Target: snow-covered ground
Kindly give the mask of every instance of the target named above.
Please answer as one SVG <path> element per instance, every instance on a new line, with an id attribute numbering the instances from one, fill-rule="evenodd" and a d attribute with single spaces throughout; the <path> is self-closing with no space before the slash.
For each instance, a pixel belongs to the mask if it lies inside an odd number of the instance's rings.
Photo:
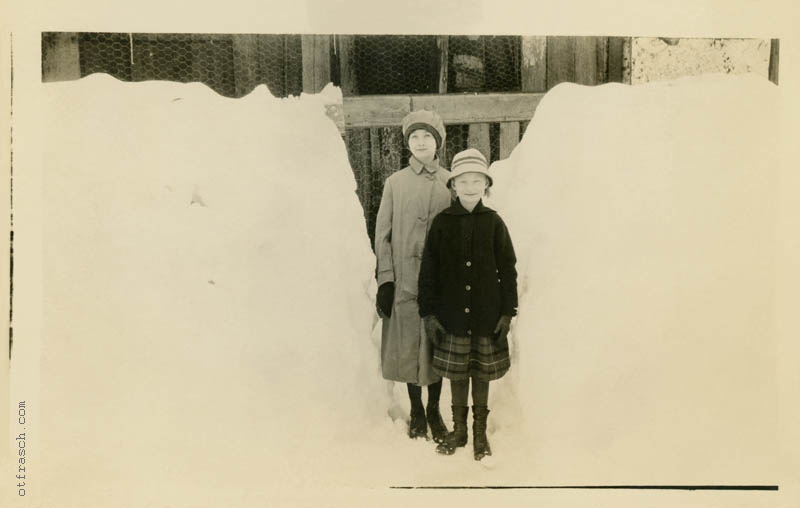
<path id="1" fill-rule="evenodd" d="M 43 152 L 44 304 L 41 374 L 41 481 L 44 506 L 253 506 L 323 491 L 335 497 L 405 485 L 456 485 L 774 483 L 773 464 L 778 453 L 775 307 L 778 165 L 771 126 L 777 112 L 777 87 L 755 76 L 699 78 L 637 87 L 559 85 L 544 98 L 519 147 L 508 160 L 495 165 L 495 193 L 491 200 L 508 224 L 519 256 L 521 306 L 512 328 L 512 371 L 491 386 L 489 435 L 495 457 L 488 468 L 473 461 L 469 447 L 452 457 L 436 456 L 432 443 L 405 438 L 406 388 L 387 384 L 380 377 L 373 280 L 374 262 L 343 141 L 324 112 L 325 95 L 275 100 L 263 86 L 241 100 L 223 99 L 202 85 L 153 82 L 131 84 L 96 75 L 75 82 L 48 84 Z M 442 405 L 450 405 L 447 382 Z"/>

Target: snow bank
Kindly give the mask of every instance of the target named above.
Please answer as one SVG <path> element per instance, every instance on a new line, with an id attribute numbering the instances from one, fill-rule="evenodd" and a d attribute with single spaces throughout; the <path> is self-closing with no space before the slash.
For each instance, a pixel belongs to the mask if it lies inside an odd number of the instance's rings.
<path id="1" fill-rule="evenodd" d="M 777 342 L 775 330 L 776 236 L 779 167 L 777 142 L 778 88 L 766 80 L 752 75 L 741 77 L 712 76 L 634 87 L 613 84 L 592 88 L 564 83 L 545 95 L 522 141 L 509 159 L 494 166 L 496 185 L 493 202 L 508 223 L 519 257 L 521 304 L 513 332 L 519 400 L 543 479 L 596 483 L 767 483 L 776 451 L 777 409 Z"/>
<path id="2" fill-rule="evenodd" d="M 346 152 L 336 128 L 323 114 L 327 94 L 283 100 L 273 98 L 264 86 L 239 101 L 220 97 L 205 86 L 155 82 L 127 84 L 99 74 L 76 82 L 47 85 L 46 124 L 51 126 L 42 142 L 44 175 L 44 337 L 42 343 L 42 428 L 44 505 L 107 506 L 263 504 L 263 494 L 281 487 L 290 491 L 337 482 L 336 460 L 346 452 L 345 444 L 385 421 L 386 392 L 379 373 L 378 353 L 370 337 L 374 318 L 373 289 L 374 261 Z"/>
<path id="3" fill-rule="evenodd" d="M 403 418 L 408 410 L 404 386 L 382 382 L 372 299 L 374 263 L 345 150 L 338 132 L 323 112 L 331 90 L 321 96 L 278 101 L 262 87 L 240 100 L 223 99 L 203 86 L 148 82 L 127 85 L 99 75 L 76 82 L 47 85 L 46 136 L 41 140 L 44 168 L 44 337 L 42 343 L 42 482 L 44 506 L 256 506 L 325 491 L 337 496 L 395 485 L 519 485 L 719 483 L 775 483 L 769 472 L 776 445 L 775 247 L 778 179 L 772 130 L 777 106 L 776 87 L 758 77 L 700 78 L 637 87 L 560 85 L 547 94 L 512 158 L 494 166 L 494 205 L 508 223 L 519 257 L 521 311 L 512 328 L 512 371 L 491 387 L 489 428 L 495 462 L 484 468 L 472 459 L 470 446 L 451 457 L 435 455 L 432 443 L 407 440 Z M 450 406 L 446 383 L 441 406 Z"/>

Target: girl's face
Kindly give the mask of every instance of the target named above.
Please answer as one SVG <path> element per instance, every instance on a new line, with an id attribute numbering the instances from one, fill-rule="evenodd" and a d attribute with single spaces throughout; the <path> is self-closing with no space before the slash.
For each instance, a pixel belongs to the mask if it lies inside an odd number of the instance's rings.
<path id="1" fill-rule="evenodd" d="M 424 129 L 416 129 L 410 134 L 408 142 L 410 150 L 413 156 L 423 163 L 428 163 L 432 162 L 436 155 L 436 139 L 430 132 Z"/>
<path id="2" fill-rule="evenodd" d="M 475 205 L 479 200 L 483 198 L 488 187 L 488 180 L 484 174 L 476 172 L 469 172 L 460 175 L 454 178 L 452 184 L 455 191 L 461 203 L 468 208 Z"/>

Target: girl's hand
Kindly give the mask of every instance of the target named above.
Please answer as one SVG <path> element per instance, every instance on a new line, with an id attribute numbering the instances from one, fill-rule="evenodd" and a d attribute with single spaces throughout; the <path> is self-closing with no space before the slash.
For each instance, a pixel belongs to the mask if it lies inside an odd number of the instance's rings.
<path id="1" fill-rule="evenodd" d="M 494 330 L 492 338 L 495 343 L 500 342 L 506 338 L 509 331 L 510 327 L 511 316 L 504 315 L 500 317 Z"/>
<path id="2" fill-rule="evenodd" d="M 393 282 L 384 282 L 378 289 L 376 299 L 377 312 L 381 318 L 391 317 L 395 288 Z"/>
<path id="3" fill-rule="evenodd" d="M 427 337 L 432 341 L 434 345 L 439 345 L 446 332 L 445 328 L 440 323 L 434 315 L 430 315 L 423 318 L 424 326 Z"/>

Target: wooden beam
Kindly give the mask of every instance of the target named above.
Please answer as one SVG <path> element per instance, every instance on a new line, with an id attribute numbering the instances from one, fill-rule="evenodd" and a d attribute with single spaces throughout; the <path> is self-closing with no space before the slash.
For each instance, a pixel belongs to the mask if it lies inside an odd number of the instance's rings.
<path id="1" fill-rule="evenodd" d="M 437 111 L 446 125 L 461 124 L 529 121 L 533 116 L 534 112 L 545 93 L 497 93 L 493 94 L 440 94 L 407 96 L 401 95 L 384 95 L 344 97 L 343 105 L 328 105 L 328 114 L 342 128 L 367 128 L 399 126 L 404 116 L 413 110 L 425 109 Z"/>
<path id="2" fill-rule="evenodd" d="M 331 81 L 330 56 L 330 35 L 303 35 L 301 40 L 303 69 L 303 91 L 307 93 L 318 93 L 325 85 Z"/>
<path id="3" fill-rule="evenodd" d="M 778 86 L 779 82 L 779 39 L 771 39 L 770 55 L 769 66 L 769 79 Z"/>
<path id="4" fill-rule="evenodd" d="M 350 127 L 379 127 L 400 125 L 403 117 L 411 111 L 411 97 L 402 95 L 390 95 L 386 96 L 361 96 L 344 98 L 344 110 L 345 126 Z"/>
<path id="5" fill-rule="evenodd" d="M 491 151 L 490 136 L 490 127 L 489 123 L 471 123 L 469 126 L 468 141 L 468 148 L 475 148 L 482 152 L 488 161 L 490 158 Z"/>
<path id="6" fill-rule="evenodd" d="M 283 42 L 284 80 L 283 93 L 298 96 L 302 90 L 303 65 L 302 64 L 302 37 L 296 34 L 282 35 Z"/>
<path id="7" fill-rule="evenodd" d="M 439 82 L 438 89 L 440 94 L 445 94 L 448 92 L 449 70 L 449 36 L 444 35 L 437 38 L 437 43 L 439 50 Z M 440 162 L 445 161 L 447 153 L 446 152 L 446 141 L 442 144 L 437 152 L 437 156 Z"/>
<path id="8" fill-rule="evenodd" d="M 352 96 L 357 95 L 358 91 L 355 61 L 355 36 L 351 35 L 336 35 L 336 47 L 340 69 L 341 88 L 343 96 Z"/>
<path id="9" fill-rule="evenodd" d="M 349 129 L 345 135 L 345 143 L 347 147 L 348 158 L 356 180 L 357 186 L 357 193 L 365 213 L 365 217 L 369 218 L 369 212 L 372 205 L 371 200 L 373 183 L 372 182 L 370 138 L 370 129 Z"/>
<path id="10" fill-rule="evenodd" d="M 623 82 L 623 50 L 624 38 L 620 37 L 609 37 L 608 40 L 607 63 L 607 82 Z"/>
<path id="11" fill-rule="evenodd" d="M 602 84 L 608 82 L 608 37 L 594 37 L 596 44 L 596 71 L 595 84 Z"/>
<path id="12" fill-rule="evenodd" d="M 273 34 L 257 34 L 256 39 L 256 49 L 255 62 L 253 66 L 255 85 L 266 85 L 274 97 L 284 97 L 292 93 L 286 88 L 287 74 L 287 62 L 283 56 L 285 49 L 285 36 Z"/>
<path id="13" fill-rule="evenodd" d="M 258 36 L 251 34 L 234 34 L 232 37 L 233 59 L 234 89 L 236 97 L 241 97 L 249 93 L 256 86 L 257 82 L 259 62 L 258 59 Z"/>
<path id="14" fill-rule="evenodd" d="M 440 94 L 448 93 L 448 81 L 449 59 L 449 36 L 443 35 L 445 36 L 438 36 L 437 40 L 437 44 L 439 51 L 439 84 L 438 89 Z"/>
<path id="15" fill-rule="evenodd" d="M 560 36 L 547 37 L 547 89 L 550 89 L 562 82 L 576 82 L 575 72 L 576 42 L 576 37 Z"/>
<path id="16" fill-rule="evenodd" d="M 632 84 L 633 66 L 632 52 L 633 38 L 627 37 L 623 39 L 623 47 L 622 51 L 623 53 L 622 59 L 623 65 L 623 78 L 622 82 L 628 84 Z"/>
<path id="17" fill-rule="evenodd" d="M 446 124 L 463 124 L 479 122 L 500 122 L 526 120 L 531 118 L 536 107 L 544 94 L 540 93 L 491 93 L 487 94 L 465 94 L 425 95 L 411 96 L 411 110 L 425 109 L 436 110 Z"/>
<path id="18" fill-rule="evenodd" d="M 584 85 L 597 85 L 597 40 L 593 37 L 582 37 L 575 37 L 574 76 L 574 81 L 579 84 Z"/>
<path id="19" fill-rule="evenodd" d="M 42 82 L 76 80 L 81 77 L 78 36 L 75 32 L 42 33 Z"/>
<path id="20" fill-rule="evenodd" d="M 504 159 L 508 157 L 519 142 L 520 138 L 520 122 L 504 122 L 500 124 L 499 147 L 499 158 Z"/>
<path id="21" fill-rule="evenodd" d="M 521 53 L 522 57 L 521 72 L 521 87 L 523 92 L 545 92 L 547 88 L 546 53 L 547 37 L 536 37 L 526 36 L 521 38 Z"/>

